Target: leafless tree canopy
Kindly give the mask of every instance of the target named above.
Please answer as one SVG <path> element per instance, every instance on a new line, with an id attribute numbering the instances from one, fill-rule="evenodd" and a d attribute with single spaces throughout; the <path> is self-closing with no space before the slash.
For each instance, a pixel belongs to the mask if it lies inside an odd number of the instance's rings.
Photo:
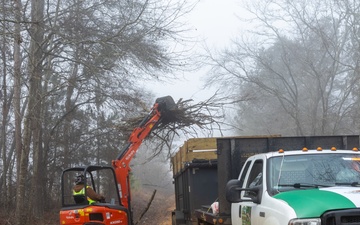
<path id="1" fill-rule="evenodd" d="M 212 71 L 208 78 L 208 85 L 230 86 L 228 94 L 248 100 L 237 103 L 237 114 L 232 121 L 243 129 L 236 134 L 249 134 L 317 135 L 330 134 L 356 134 L 360 131 L 359 116 L 359 34 L 358 29 L 360 25 L 359 3 L 352 1 L 298 1 L 276 0 L 263 1 L 248 1 L 247 9 L 253 17 L 246 20 L 251 25 L 246 33 L 239 34 L 228 48 L 218 52 L 209 51 L 207 58 L 212 66 Z"/>
<path id="2" fill-rule="evenodd" d="M 138 0 L 121 1 L 115 0 L 66 0 L 56 1 L 34 0 L 27 1 L 21 0 L 7 1 L 3 0 L 0 9 L 0 53 L 1 99 L 0 181 L 1 203 L 0 209 L 6 213 L 15 212 L 14 224 L 36 224 L 34 215 L 44 218 L 45 209 L 59 209 L 59 178 L 63 169 L 76 165 L 95 164 L 109 164 L 127 139 L 127 133 L 114 129 L 116 122 L 142 112 L 142 103 L 152 104 L 154 97 L 152 93 L 142 87 L 142 82 L 152 79 L 163 80 L 174 78 L 173 72 L 187 67 L 187 48 L 184 44 L 189 40 L 186 34 L 187 27 L 180 19 L 194 7 L 186 1 Z"/>

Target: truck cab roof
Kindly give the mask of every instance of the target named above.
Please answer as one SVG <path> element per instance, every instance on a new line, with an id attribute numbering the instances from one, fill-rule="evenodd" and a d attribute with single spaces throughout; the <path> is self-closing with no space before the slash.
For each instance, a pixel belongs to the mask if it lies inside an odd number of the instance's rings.
<path id="1" fill-rule="evenodd" d="M 290 150 L 286 151 L 282 150 L 272 152 L 264 153 L 262 154 L 267 156 L 265 157 L 268 158 L 276 156 L 291 155 L 312 154 L 337 154 L 341 153 L 352 154 L 359 154 L 360 156 L 360 151 L 354 150 L 347 150 L 335 149 L 337 150 L 331 149 L 310 149 L 302 150 L 298 149 L 300 150 Z"/>

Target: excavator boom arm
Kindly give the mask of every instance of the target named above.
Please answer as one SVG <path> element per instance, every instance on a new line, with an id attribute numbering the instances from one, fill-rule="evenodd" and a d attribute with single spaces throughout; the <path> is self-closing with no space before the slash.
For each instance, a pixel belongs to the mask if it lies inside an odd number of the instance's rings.
<path id="1" fill-rule="evenodd" d="M 135 154 L 139 148 L 142 142 L 150 135 L 152 131 L 161 120 L 164 116 L 170 114 L 175 107 L 176 106 L 174 100 L 169 96 L 165 96 L 167 97 L 158 98 L 155 103 L 150 112 L 133 131 L 130 136 L 127 144 L 122 150 L 118 156 L 117 159 L 112 162 L 116 174 L 117 180 L 120 186 L 120 198 L 122 205 L 129 209 L 130 201 L 130 190 L 129 175 L 130 169 L 129 165 Z"/>
<path id="2" fill-rule="evenodd" d="M 124 160 L 124 158 L 128 158 L 130 162 L 130 159 L 131 161 L 133 155 L 130 150 L 135 150 L 136 143 L 140 143 L 141 144 L 144 139 L 150 134 L 152 130 L 155 126 L 160 120 L 161 116 L 161 114 L 158 109 L 158 102 L 157 104 L 156 102 L 151 111 L 142 121 L 132 132 L 128 140 L 128 143 L 123 149 L 120 153 L 117 158 L 117 160 Z"/>

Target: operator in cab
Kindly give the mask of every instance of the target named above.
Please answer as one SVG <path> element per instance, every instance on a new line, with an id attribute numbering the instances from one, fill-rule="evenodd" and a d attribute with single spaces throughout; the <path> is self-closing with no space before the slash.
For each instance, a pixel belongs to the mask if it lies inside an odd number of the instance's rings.
<path id="1" fill-rule="evenodd" d="M 82 175 L 78 175 L 75 180 L 75 185 L 73 188 L 73 194 L 75 202 L 78 204 L 84 203 L 85 199 L 85 189 L 84 182 L 85 184 L 85 179 L 84 175 L 80 174 Z M 105 197 L 102 195 L 97 193 L 89 186 L 87 186 L 86 189 L 86 199 L 88 202 L 88 204 L 92 204 L 96 202 L 97 201 L 101 202 L 105 202 Z"/>

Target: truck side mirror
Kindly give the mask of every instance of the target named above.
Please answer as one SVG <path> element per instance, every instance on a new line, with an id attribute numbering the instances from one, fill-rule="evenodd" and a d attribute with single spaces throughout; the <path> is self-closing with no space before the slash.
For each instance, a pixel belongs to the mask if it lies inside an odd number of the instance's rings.
<path id="1" fill-rule="evenodd" d="M 236 179 L 229 180 L 226 186 L 226 199 L 231 203 L 236 203 L 241 202 L 241 196 L 240 198 L 241 190 L 241 183 L 240 181 Z"/>
<path id="2" fill-rule="evenodd" d="M 254 186 L 256 187 L 246 188 L 242 188 L 241 185 L 240 181 L 236 179 L 233 179 L 228 182 L 226 186 L 226 200 L 232 203 L 236 203 L 246 201 L 251 201 L 257 204 L 261 204 L 262 190 L 262 185 Z M 241 192 L 244 191 L 248 192 L 247 195 L 251 200 L 246 200 L 241 198 Z"/>
<path id="3" fill-rule="evenodd" d="M 247 191 L 248 193 L 249 194 L 245 197 L 250 197 L 252 202 L 257 203 L 255 204 L 259 204 L 261 203 L 262 195 L 262 190 L 263 186 L 261 185 L 257 185 L 259 186 L 255 186 L 250 188 L 242 189 L 243 191 Z M 241 200 L 244 201 L 246 200 Z"/>

